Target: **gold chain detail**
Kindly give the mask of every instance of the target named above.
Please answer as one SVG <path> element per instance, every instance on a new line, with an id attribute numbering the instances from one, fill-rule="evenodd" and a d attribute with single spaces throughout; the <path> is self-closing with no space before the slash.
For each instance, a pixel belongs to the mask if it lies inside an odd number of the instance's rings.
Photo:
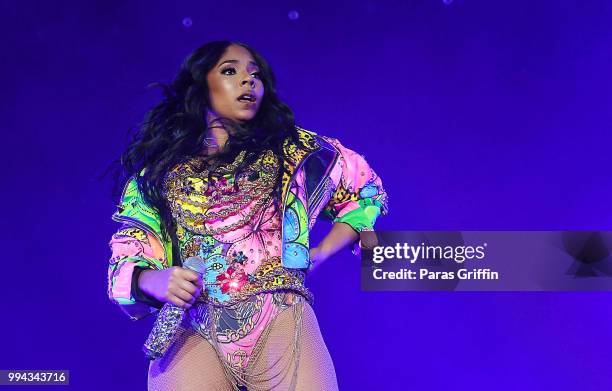
<path id="1" fill-rule="evenodd" d="M 176 166 L 170 171 L 165 181 L 166 196 L 173 216 L 178 223 L 199 234 L 206 235 L 214 235 L 226 233 L 244 226 L 252 220 L 262 208 L 270 203 L 271 195 L 278 173 L 278 160 L 272 151 L 266 151 L 238 177 L 234 177 L 233 172 L 244 159 L 245 153 L 243 150 L 231 164 L 220 167 L 218 171 L 224 174 L 211 176 L 209 184 L 209 171 L 196 172 L 195 168 L 201 161 L 201 157 L 197 157 Z M 213 229 L 205 224 L 223 219 L 241 212 L 241 218 L 234 223 Z"/>

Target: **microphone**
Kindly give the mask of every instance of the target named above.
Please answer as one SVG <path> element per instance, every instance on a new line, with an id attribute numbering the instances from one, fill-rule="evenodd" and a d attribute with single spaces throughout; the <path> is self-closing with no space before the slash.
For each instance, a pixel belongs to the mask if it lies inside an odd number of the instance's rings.
<path id="1" fill-rule="evenodd" d="M 163 356 L 173 341 L 185 315 L 185 309 L 171 303 L 165 303 L 158 315 L 151 331 L 143 347 L 143 350 L 147 359 L 152 360 Z M 204 259 L 198 256 L 194 256 L 186 259 L 183 264 L 184 267 L 193 271 L 202 276 L 206 272 L 206 267 Z"/>

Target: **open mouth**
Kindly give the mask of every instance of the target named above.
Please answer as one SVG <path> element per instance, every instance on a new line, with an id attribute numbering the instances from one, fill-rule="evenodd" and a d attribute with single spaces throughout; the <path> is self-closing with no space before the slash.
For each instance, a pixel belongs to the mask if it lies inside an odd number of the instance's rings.
<path id="1" fill-rule="evenodd" d="M 236 99 L 239 101 L 244 102 L 248 102 L 252 103 L 256 102 L 256 99 L 254 95 L 250 94 L 242 94 Z"/>

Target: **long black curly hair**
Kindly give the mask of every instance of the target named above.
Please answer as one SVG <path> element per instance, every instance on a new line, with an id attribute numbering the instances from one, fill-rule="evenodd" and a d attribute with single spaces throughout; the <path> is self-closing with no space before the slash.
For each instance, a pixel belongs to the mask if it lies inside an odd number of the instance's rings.
<path id="1" fill-rule="evenodd" d="M 214 41 L 199 47 L 187 57 L 173 81 L 169 84 L 155 83 L 162 88 L 163 100 L 147 113 L 144 120 L 120 158 L 120 163 L 123 173 L 121 181 L 134 177 L 146 202 L 160 214 L 163 235 L 172 241 L 176 250 L 176 228 L 163 193 L 163 181 L 168 171 L 178 163 L 205 154 L 204 142 L 207 110 L 210 106 L 209 87 L 206 80 L 207 74 L 217 63 L 230 45 L 239 45 L 248 50 L 259 67 L 260 75 L 264 88 L 264 95 L 258 112 L 252 120 L 242 124 L 228 119 L 222 119 L 223 126 L 228 130 L 229 137 L 223 152 L 203 160 L 207 162 L 207 168 L 212 175 L 219 166 L 233 161 L 241 151 L 246 151 L 246 156 L 236 170 L 237 175 L 256 160 L 264 150 L 271 150 L 279 160 L 279 174 L 273 192 L 273 198 L 278 209 L 280 201 L 282 173 L 284 169 L 282 148 L 283 142 L 288 136 L 297 141 L 297 133 L 292 110 L 277 97 L 274 74 L 267 61 L 249 46 L 239 42 L 223 41 Z M 175 263 L 181 264 L 176 257 L 175 250 Z"/>

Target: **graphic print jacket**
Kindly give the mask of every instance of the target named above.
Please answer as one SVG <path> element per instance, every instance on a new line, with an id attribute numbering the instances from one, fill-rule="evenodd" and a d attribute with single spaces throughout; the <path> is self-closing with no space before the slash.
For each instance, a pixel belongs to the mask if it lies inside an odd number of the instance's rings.
<path id="1" fill-rule="evenodd" d="M 337 139 L 321 136 L 298 127 L 299 140 L 295 142 L 290 139 L 285 140 L 283 148 L 285 167 L 288 173 L 283 173 L 282 186 L 281 222 L 282 240 L 281 260 L 283 268 L 307 270 L 311 265 L 309 257 L 309 231 L 318 218 L 349 224 L 356 232 L 371 231 L 378 216 L 387 213 L 387 197 L 381 181 L 362 156 L 340 144 Z M 159 270 L 181 264 L 173 259 L 172 242 L 164 238 L 161 232 L 161 221 L 157 212 L 146 204 L 138 189 L 136 179 L 132 178 L 126 185 L 117 210 L 112 219 L 124 225 L 112 237 L 110 244 L 112 254 L 108 271 L 108 296 L 133 320 L 140 319 L 158 310 L 164 304 L 143 295 L 137 287 L 139 271 L 150 269 Z"/>

